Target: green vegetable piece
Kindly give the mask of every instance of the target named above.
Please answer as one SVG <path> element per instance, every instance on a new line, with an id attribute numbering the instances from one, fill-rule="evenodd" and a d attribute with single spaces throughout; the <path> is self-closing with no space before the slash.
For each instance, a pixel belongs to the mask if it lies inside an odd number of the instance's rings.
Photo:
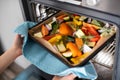
<path id="1" fill-rule="evenodd" d="M 75 40 L 75 38 L 71 36 L 67 36 L 67 41 L 70 42 L 74 42 Z"/>
<path id="2" fill-rule="evenodd" d="M 70 17 L 69 16 L 62 18 L 66 21 L 69 21 L 70 19 Z"/>
<path id="3" fill-rule="evenodd" d="M 104 26 L 104 23 L 96 20 L 92 20 L 91 24 L 101 27 Z"/>
<path id="4" fill-rule="evenodd" d="M 52 29 L 51 34 L 53 34 L 57 33 L 58 27 L 59 29 L 59 25 L 56 21 L 51 24 L 52 25 Z"/>
<path id="5" fill-rule="evenodd" d="M 66 48 L 63 42 L 64 41 L 60 41 L 60 42 L 56 44 L 57 47 L 60 52 L 65 52 L 66 50 Z"/>
<path id="6" fill-rule="evenodd" d="M 86 20 L 88 18 L 85 16 L 81 16 L 80 19 L 82 21 Z"/>

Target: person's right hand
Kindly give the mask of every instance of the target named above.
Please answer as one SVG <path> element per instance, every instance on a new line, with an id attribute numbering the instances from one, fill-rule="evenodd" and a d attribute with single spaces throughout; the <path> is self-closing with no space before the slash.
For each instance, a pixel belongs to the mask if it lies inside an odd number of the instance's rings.
<path id="1" fill-rule="evenodd" d="M 58 76 L 54 76 L 52 80 L 74 80 L 77 76 L 73 74 L 69 74 L 69 75 L 62 77 Z"/>

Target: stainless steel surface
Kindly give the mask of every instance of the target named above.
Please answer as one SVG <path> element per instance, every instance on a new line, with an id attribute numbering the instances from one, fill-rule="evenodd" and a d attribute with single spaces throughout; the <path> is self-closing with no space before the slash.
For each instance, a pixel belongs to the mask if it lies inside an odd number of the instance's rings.
<path id="1" fill-rule="evenodd" d="M 34 18 L 36 22 L 40 22 L 54 14 L 58 11 L 58 10 L 48 7 L 45 6 L 41 4 L 37 3 L 33 3 L 34 6 L 32 6 L 33 8 L 33 13 L 35 13 Z M 35 10 L 34 8 L 35 6 Z"/>
<path id="2" fill-rule="evenodd" d="M 83 1 L 82 5 L 86 7 L 87 7 L 98 10 L 105 12 L 110 13 L 117 15 L 119 15 L 120 17 L 120 3 L 119 5 L 120 1 L 120 0 L 100 0 L 98 4 L 94 6 L 91 6 L 87 5 L 86 0 L 81 0 Z"/>
<path id="3" fill-rule="evenodd" d="M 98 4 L 100 0 L 84 0 L 88 6 L 94 6 Z"/>
<path id="4" fill-rule="evenodd" d="M 57 0 L 60 1 L 70 3 L 78 5 L 80 5 L 94 9 L 99 10 L 104 12 L 111 13 L 117 15 L 119 15 L 120 17 L 120 4 L 119 6 L 120 0 L 76 0 L 78 1 L 74 0 L 67 0 L 69 1 L 63 0 Z"/>
<path id="5" fill-rule="evenodd" d="M 95 67 L 96 73 L 97 71 L 98 76 L 96 80 L 114 80 L 112 79 L 113 69 L 108 68 L 104 66 L 94 62 L 93 63 Z"/>
<path id="6" fill-rule="evenodd" d="M 81 3 L 81 0 L 57 0 L 60 1 L 65 2 L 77 5 L 81 5 L 82 1 Z"/>

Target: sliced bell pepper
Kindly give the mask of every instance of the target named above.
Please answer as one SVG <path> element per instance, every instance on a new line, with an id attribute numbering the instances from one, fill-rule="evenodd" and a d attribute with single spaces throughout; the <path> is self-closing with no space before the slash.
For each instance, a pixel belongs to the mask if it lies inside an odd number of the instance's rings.
<path id="1" fill-rule="evenodd" d="M 99 35 L 99 34 L 94 27 L 90 26 L 92 25 L 84 22 L 83 25 L 83 27 L 87 28 L 88 33 L 94 36 Z"/>
<path id="2" fill-rule="evenodd" d="M 74 18 L 73 21 L 76 25 L 81 26 L 82 25 L 82 21 L 78 21 L 78 20 Z"/>
<path id="3" fill-rule="evenodd" d="M 65 35 L 72 35 L 73 33 L 73 31 L 71 27 L 70 27 L 65 23 L 61 23 L 60 26 L 59 30 L 60 34 Z"/>
<path id="4" fill-rule="evenodd" d="M 42 35 L 45 36 L 49 34 L 49 31 L 45 25 L 42 25 L 41 28 Z"/>
<path id="5" fill-rule="evenodd" d="M 56 35 L 54 34 L 52 35 L 51 35 L 43 37 L 44 39 L 48 41 L 50 39 Z"/>
<path id="6" fill-rule="evenodd" d="M 75 38 L 75 42 L 78 48 L 81 49 L 83 45 L 83 40 L 80 38 Z"/>
<path id="7" fill-rule="evenodd" d="M 76 43 L 68 42 L 66 46 L 66 48 L 68 48 L 72 53 L 72 57 L 82 56 L 80 55 L 82 55 L 82 53 L 75 44 Z"/>
<path id="8" fill-rule="evenodd" d="M 48 40 L 48 42 L 49 42 L 53 45 L 61 39 L 62 39 L 62 36 L 60 34 L 56 34 L 55 36 Z"/>
<path id="9" fill-rule="evenodd" d="M 96 36 L 95 36 L 89 40 L 92 42 L 97 42 L 100 38 L 100 36 L 98 35 Z"/>

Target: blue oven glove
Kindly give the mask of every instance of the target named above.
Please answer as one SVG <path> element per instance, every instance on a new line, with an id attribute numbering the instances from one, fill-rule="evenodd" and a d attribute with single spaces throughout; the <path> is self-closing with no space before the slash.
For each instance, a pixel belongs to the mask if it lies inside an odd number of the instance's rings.
<path id="1" fill-rule="evenodd" d="M 19 34 L 23 36 L 24 36 L 23 49 L 23 54 L 25 57 L 27 59 L 33 64 L 43 71 L 49 74 L 53 75 L 64 76 L 69 74 L 72 73 L 76 75 L 80 78 L 90 79 L 91 80 L 95 80 L 97 78 L 97 74 L 92 63 L 90 62 L 89 62 L 85 65 L 81 67 L 76 67 L 70 68 L 58 59 L 52 55 L 51 55 L 49 51 L 48 51 L 39 44 L 37 43 L 28 36 L 28 32 L 29 28 L 35 27 L 34 26 L 38 23 L 32 22 L 25 22 L 23 23 L 16 28 L 15 33 Z"/>

